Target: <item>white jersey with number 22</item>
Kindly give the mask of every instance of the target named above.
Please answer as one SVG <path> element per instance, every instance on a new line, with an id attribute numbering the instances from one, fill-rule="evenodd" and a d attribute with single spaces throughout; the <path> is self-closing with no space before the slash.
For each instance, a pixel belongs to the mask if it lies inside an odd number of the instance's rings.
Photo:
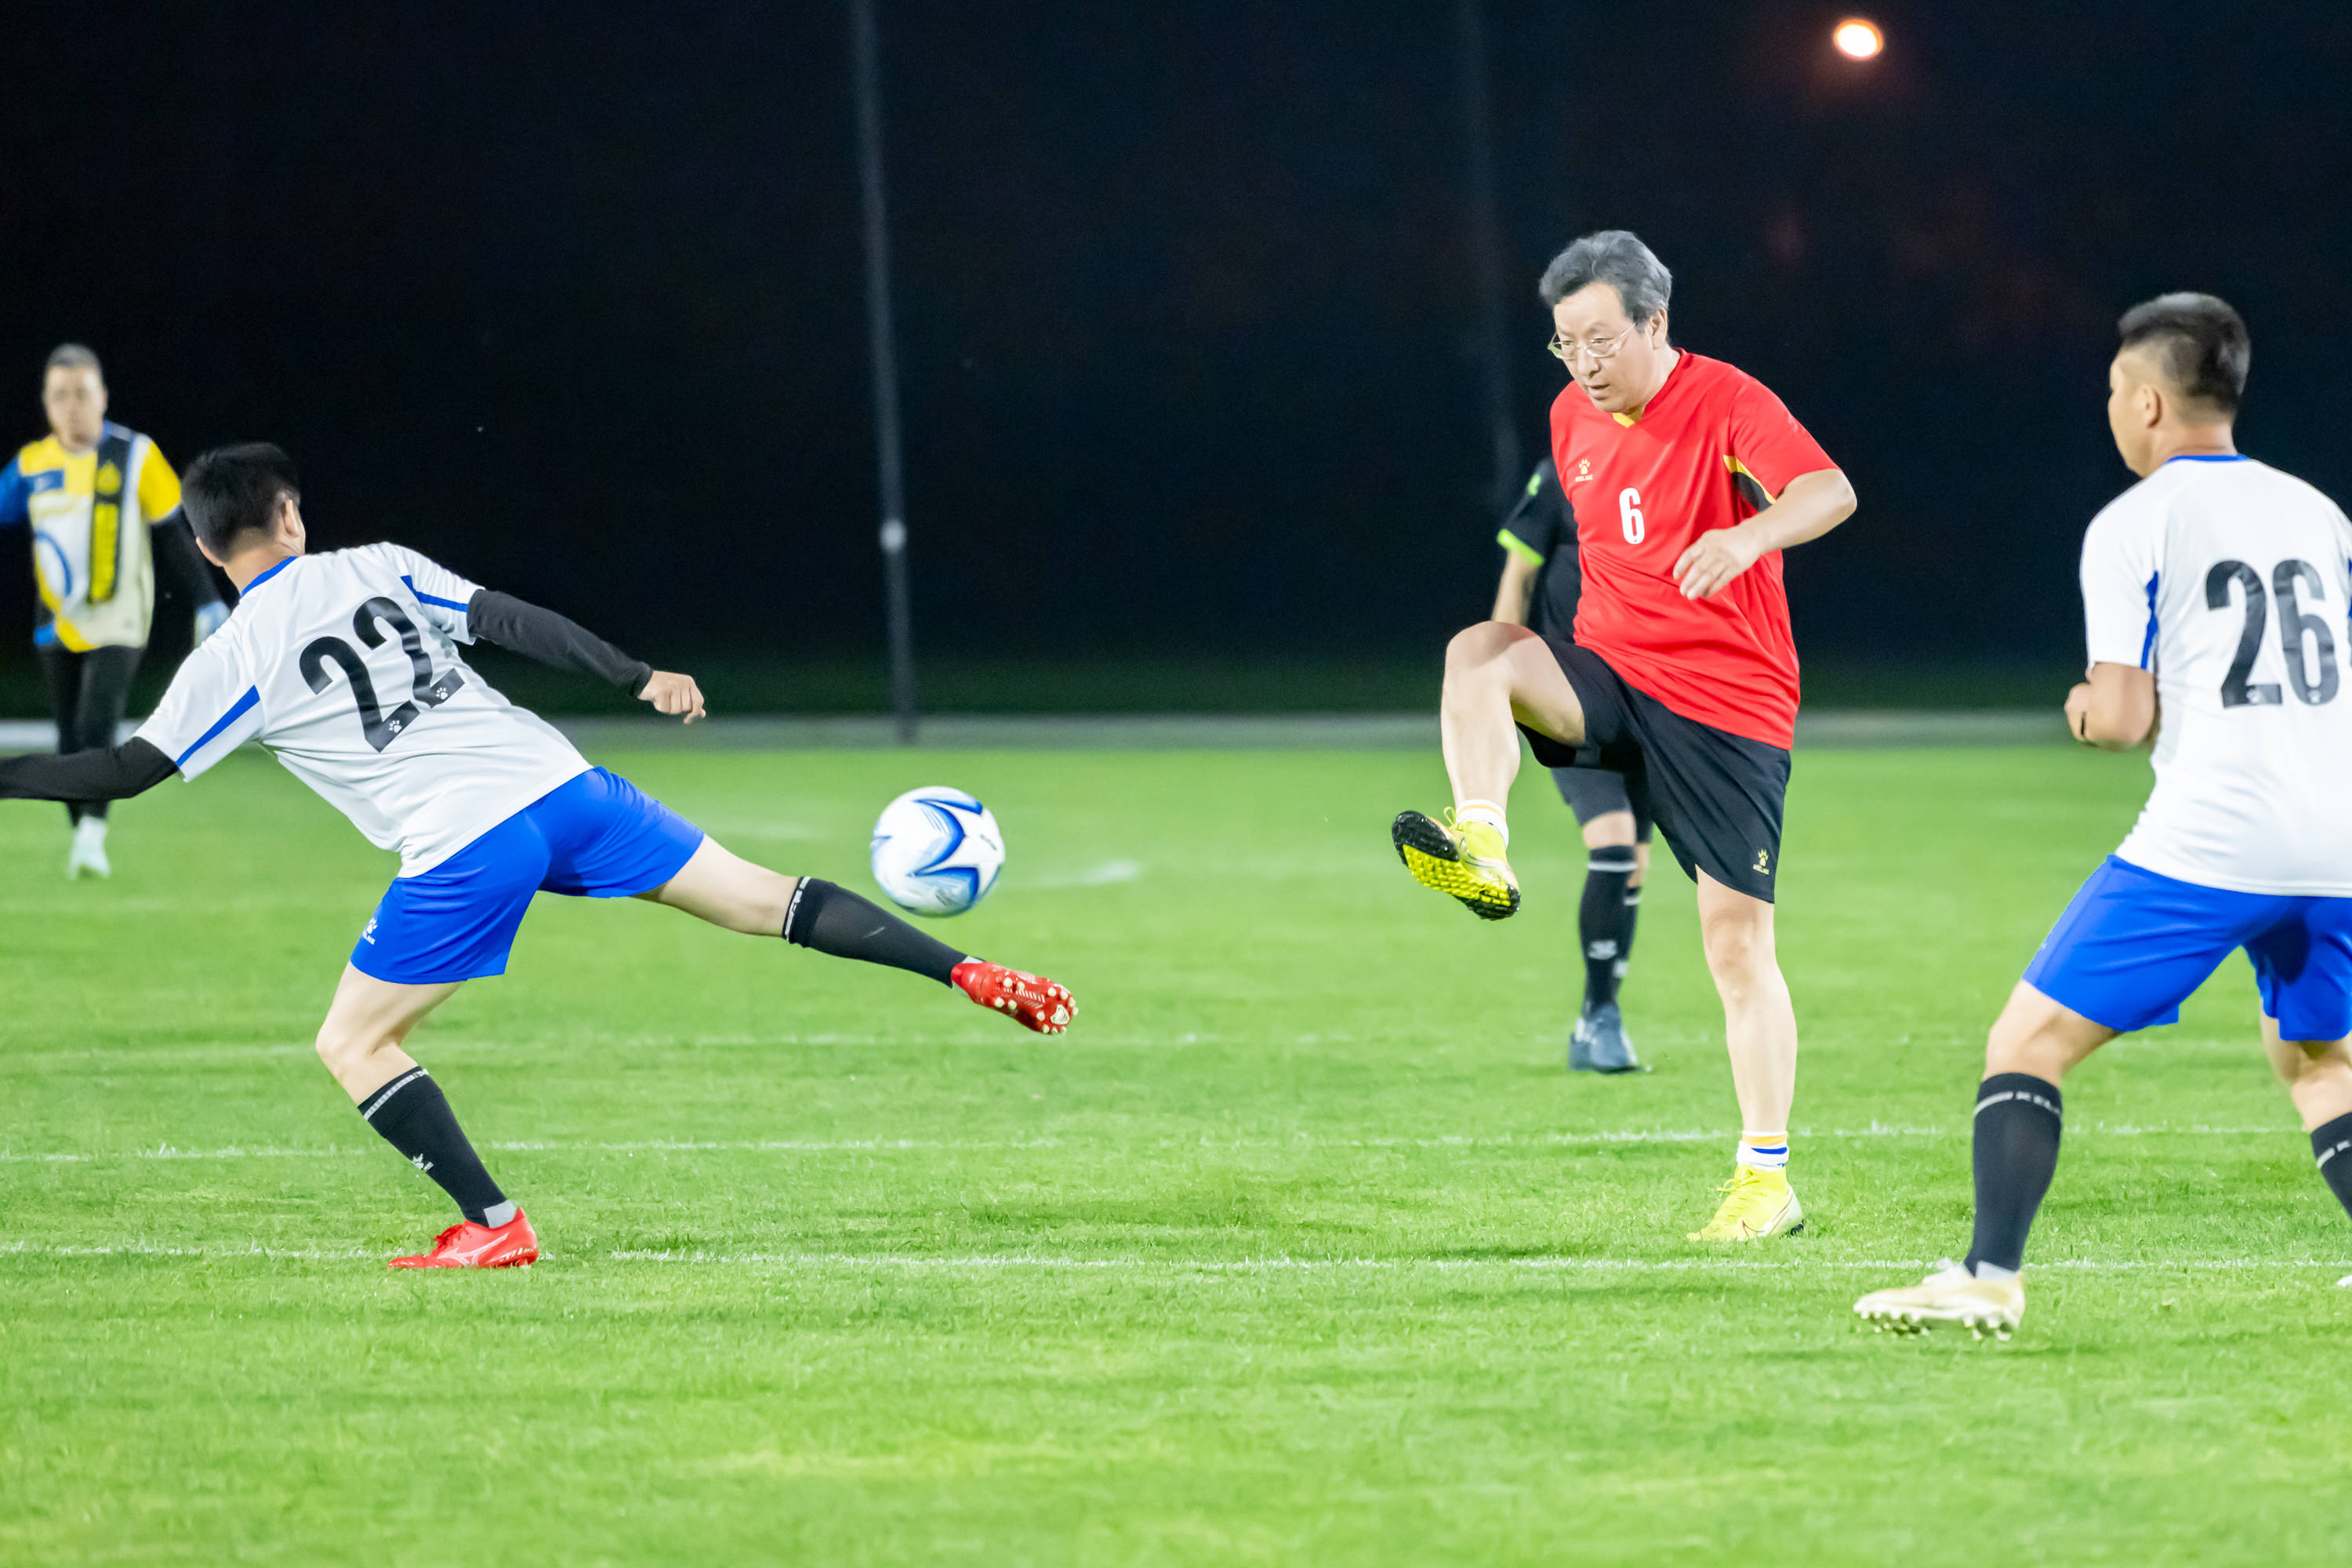
<path id="1" fill-rule="evenodd" d="M 403 877 L 427 871 L 488 829 L 591 766 L 558 731 L 504 698 L 461 661 L 457 645 L 473 641 L 466 612 L 478 586 L 399 545 L 380 544 L 291 559 L 249 582 L 229 620 L 185 659 L 156 710 L 137 731 L 192 780 L 247 739 L 257 739 L 298 777 L 348 817 L 373 844 L 401 852 Z"/>
<path id="2" fill-rule="evenodd" d="M 2352 523 L 2329 498 L 2294 477 L 2246 458 L 2176 458 L 2105 507 L 2086 531 L 2081 565 L 2090 660 L 2153 670 L 2160 703 L 2153 793 L 2116 856 L 2148 871 L 2203 886 L 2257 893 L 2352 897 Z"/>

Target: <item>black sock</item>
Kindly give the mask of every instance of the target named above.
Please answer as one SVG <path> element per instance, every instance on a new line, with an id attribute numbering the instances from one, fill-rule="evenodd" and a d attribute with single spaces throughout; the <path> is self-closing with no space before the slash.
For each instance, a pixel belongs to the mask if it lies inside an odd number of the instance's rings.
<path id="1" fill-rule="evenodd" d="M 376 1131 L 448 1193 L 468 1221 L 487 1224 L 487 1211 L 508 1201 L 481 1163 L 438 1086 L 420 1066 L 405 1071 L 360 1102 L 357 1110 Z"/>
<path id="2" fill-rule="evenodd" d="M 1985 1263 L 2011 1272 L 2021 1269 L 2025 1245 L 2035 1214 L 2053 1178 L 2061 1143 L 2063 1102 L 2057 1086 L 2031 1074 L 2005 1073 L 1990 1076 L 1980 1083 L 1973 1128 L 1975 1207 L 1974 1239 L 1967 1260 L 1971 1268 Z"/>
<path id="3" fill-rule="evenodd" d="M 1584 1007 L 1587 1012 L 1613 1003 L 1627 966 L 1642 891 L 1631 882 L 1637 864 L 1634 847 L 1612 845 L 1590 851 L 1588 874 L 1580 907 L 1580 934 L 1586 972 Z"/>
<path id="4" fill-rule="evenodd" d="M 804 877 L 800 879 L 780 933 L 784 940 L 824 953 L 898 967 L 949 984 L 953 967 L 966 961 L 967 955 L 935 940 L 860 896 L 826 880 Z"/>
<path id="5" fill-rule="evenodd" d="M 2324 1124 L 2311 1133 L 2312 1145 L 2320 1173 L 2348 1215 L 2352 1215 L 2352 1112 Z"/>

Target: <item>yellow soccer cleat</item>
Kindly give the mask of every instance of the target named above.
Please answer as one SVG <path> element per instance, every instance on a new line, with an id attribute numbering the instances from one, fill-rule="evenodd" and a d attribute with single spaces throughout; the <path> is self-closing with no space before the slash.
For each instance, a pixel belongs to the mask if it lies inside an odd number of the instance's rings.
<path id="1" fill-rule="evenodd" d="M 1936 1328 L 1968 1329 L 1973 1337 L 2007 1341 L 2021 1322 L 2024 1302 L 2021 1279 L 1979 1279 L 1965 1266 L 1946 1260 L 1918 1286 L 1879 1290 L 1864 1296 L 1855 1303 L 1855 1313 L 1882 1331 L 1916 1335 Z"/>
<path id="2" fill-rule="evenodd" d="M 1400 813 L 1392 826 L 1392 840 L 1405 867 L 1420 883 L 1455 898 L 1484 920 L 1502 920 L 1517 912 L 1520 900 L 1519 889 L 1507 859 L 1503 837 L 1497 829 L 1483 823 L 1442 824 L 1417 811 Z"/>
<path id="3" fill-rule="evenodd" d="M 1687 1234 L 1686 1239 L 1696 1241 L 1751 1241 L 1800 1232 L 1803 1226 L 1803 1213 L 1783 1170 L 1739 1165 L 1732 1178 L 1717 1190 L 1726 1194 L 1713 1219 L 1700 1230 Z"/>

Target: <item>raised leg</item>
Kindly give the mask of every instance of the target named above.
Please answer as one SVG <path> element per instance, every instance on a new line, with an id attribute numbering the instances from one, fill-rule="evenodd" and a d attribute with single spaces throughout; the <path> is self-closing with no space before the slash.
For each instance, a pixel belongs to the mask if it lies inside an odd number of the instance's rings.
<path id="1" fill-rule="evenodd" d="M 1457 808 L 1474 800 L 1502 805 L 1519 767 L 1520 749 L 1517 721 L 1570 745 L 1581 744 L 1585 731 L 1580 703 L 1548 644 L 1526 627 L 1489 621 L 1465 629 L 1449 643 L 1441 707 L 1441 741 Z"/>
<path id="2" fill-rule="evenodd" d="M 1030 1029 L 1051 1034 L 1064 1032 L 1076 1010 L 1067 989 L 1053 981 L 970 957 L 850 890 L 821 879 L 789 877 L 743 860 L 707 837 L 684 867 L 664 885 L 639 896 L 741 933 L 775 936 L 824 953 L 899 968 L 960 989 L 978 1004 L 1007 1014 Z"/>

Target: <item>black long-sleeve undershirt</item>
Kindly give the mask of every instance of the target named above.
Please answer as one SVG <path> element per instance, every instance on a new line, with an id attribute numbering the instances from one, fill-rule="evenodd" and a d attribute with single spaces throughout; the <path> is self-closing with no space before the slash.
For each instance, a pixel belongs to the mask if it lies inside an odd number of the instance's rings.
<path id="1" fill-rule="evenodd" d="M 559 614 L 494 590 L 478 590 L 467 605 L 467 626 L 472 635 L 553 668 L 596 677 L 636 697 L 653 675 L 652 668 Z"/>
<path id="2" fill-rule="evenodd" d="M 177 770 L 172 760 L 150 742 L 135 737 L 118 746 L 86 749 L 67 754 L 41 753 L 0 759 L 0 798 L 79 802 L 116 801 L 136 795 L 173 775 Z"/>
<path id="3" fill-rule="evenodd" d="M 595 676 L 635 695 L 650 679 L 653 669 L 562 615 L 487 588 L 476 594 L 467 605 L 468 627 L 473 635 L 554 668 Z M 136 795 L 173 775 L 177 765 L 152 742 L 136 737 L 119 746 L 84 750 L 64 755 L 38 754 L 0 759 L 0 798 L 87 802 L 120 800 Z"/>

